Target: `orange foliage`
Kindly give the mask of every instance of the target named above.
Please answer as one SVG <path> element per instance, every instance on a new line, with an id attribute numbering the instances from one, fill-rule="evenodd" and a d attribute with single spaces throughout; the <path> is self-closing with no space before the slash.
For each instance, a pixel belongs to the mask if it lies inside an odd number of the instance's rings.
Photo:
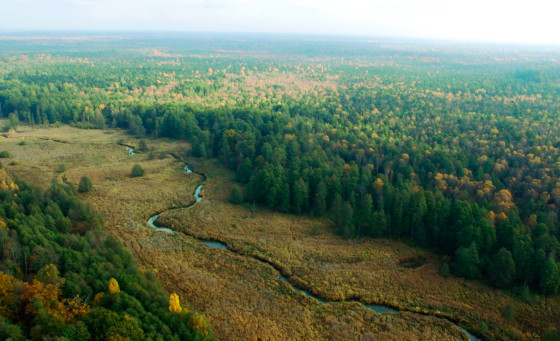
<path id="1" fill-rule="evenodd" d="M 26 307 L 25 308 L 25 313 L 29 315 L 35 315 L 35 309 L 33 305 L 35 300 L 41 300 L 47 311 L 51 315 L 56 316 L 61 314 L 64 308 L 63 303 L 59 301 L 60 291 L 58 284 L 45 284 L 36 279 L 34 279 L 32 284 L 25 283 L 21 298 Z"/>
<path id="2" fill-rule="evenodd" d="M 16 299 L 14 291 L 15 287 L 18 282 L 16 278 L 10 275 L 7 275 L 0 271 L 0 316 L 12 316 L 13 311 L 12 304 Z"/>
<path id="3" fill-rule="evenodd" d="M 84 316 L 90 312 L 90 308 L 78 294 L 74 298 L 65 300 L 64 308 L 62 314 L 66 320 L 72 320 L 78 317 Z"/>

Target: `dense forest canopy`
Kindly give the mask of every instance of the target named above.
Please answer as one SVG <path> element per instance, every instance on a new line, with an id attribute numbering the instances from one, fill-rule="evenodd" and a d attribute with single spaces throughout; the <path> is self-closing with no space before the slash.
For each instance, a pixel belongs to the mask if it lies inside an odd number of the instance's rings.
<path id="1" fill-rule="evenodd" d="M 92 206 L 77 199 L 75 188 L 71 185 L 53 183 L 44 194 L 25 183 L 14 180 L 0 167 L 0 340 L 43 340 L 47 339 L 68 340 L 192 340 L 213 339 L 205 318 L 201 315 L 181 308 L 176 294 L 167 295 L 151 271 L 142 271 L 137 268 L 131 253 L 123 247 L 116 237 L 103 231 L 101 218 L 92 211 Z"/>
<path id="2" fill-rule="evenodd" d="M 244 185 L 244 200 L 284 212 L 330 217 L 336 230 L 345 238 L 382 237 L 406 238 L 417 245 L 436 249 L 449 263 L 452 272 L 461 277 L 482 279 L 497 287 L 531 288 L 546 295 L 556 294 L 560 283 L 560 124 L 560 69 L 560 50 L 520 47 L 460 46 L 433 43 L 320 37 L 183 35 L 147 36 L 109 35 L 101 36 L 53 36 L 48 39 L 5 37 L 0 41 L 0 116 L 9 117 L 8 126 L 67 123 L 86 128 L 120 127 L 133 134 L 191 140 L 193 157 L 216 157 L 237 174 L 238 181 Z"/>

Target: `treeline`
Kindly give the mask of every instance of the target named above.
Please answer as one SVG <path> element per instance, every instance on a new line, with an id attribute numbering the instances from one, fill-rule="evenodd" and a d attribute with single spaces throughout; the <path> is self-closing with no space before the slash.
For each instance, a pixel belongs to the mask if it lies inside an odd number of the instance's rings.
<path id="1" fill-rule="evenodd" d="M 260 112 L 248 110 L 200 111 L 184 108 L 163 106 L 145 111 L 137 111 L 143 122 L 159 122 L 154 126 L 146 125 L 147 132 L 174 138 L 187 138 L 193 141 L 193 156 L 217 157 L 228 167 L 236 171 L 238 181 L 247 185 L 245 200 L 262 204 L 276 210 L 298 214 L 309 213 L 319 216 L 329 215 L 339 233 L 347 238 L 391 236 L 399 238 L 406 237 L 422 246 L 435 248 L 450 257 L 450 268 L 456 275 L 468 278 L 484 278 L 497 287 L 529 286 L 545 294 L 555 294 L 560 280 L 556 256 L 559 251 L 557 206 L 559 184 L 552 182 L 550 198 L 520 196 L 515 198 L 512 193 L 524 186 L 522 181 L 515 187 L 506 187 L 512 175 L 521 172 L 531 174 L 529 165 L 519 164 L 516 170 L 497 172 L 500 164 L 478 155 L 479 150 L 468 155 L 463 151 L 421 149 L 407 155 L 408 148 L 419 149 L 422 144 L 397 146 L 391 142 L 359 147 L 337 142 L 353 136 L 336 136 L 342 132 L 329 130 L 323 136 L 320 123 L 312 126 L 299 117 L 272 112 Z M 156 113 L 155 117 L 148 117 L 148 112 Z"/>
<path id="2" fill-rule="evenodd" d="M 545 56 L 528 56 L 524 62 L 506 61 L 508 56 L 446 54 L 426 53 L 404 49 L 393 58 L 382 53 L 343 60 L 328 56 L 280 61 L 273 57 L 147 58 L 76 60 L 39 57 L 27 62 L 15 61 L 0 81 L 0 114 L 10 118 L 11 127 L 21 121 L 32 124 L 69 123 L 84 127 L 119 127 L 137 135 L 191 140 L 193 157 L 216 157 L 237 174 L 238 182 L 246 184 L 244 200 L 284 212 L 330 217 L 340 235 L 349 238 L 388 236 L 407 239 L 422 246 L 434 248 L 447 257 L 444 266 L 459 276 L 483 279 L 498 287 L 529 287 L 547 295 L 556 294 L 560 281 L 560 228 L 560 135 L 558 98 L 560 69 Z M 79 75 L 75 81 L 67 75 Z"/>
<path id="3" fill-rule="evenodd" d="M 12 182 L 4 170 L 0 169 L 2 181 L 10 184 L 0 191 L 0 340 L 43 340 L 47 339 L 68 340 L 194 340 L 214 339 L 203 315 L 178 308 L 178 299 L 171 300 L 150 271 L 139 271 L 132 256 L 115 237 L 104 233 L 100 217 L 93 212 L 90 206 L 79 201 L 72 186 L 53 183 L 44 194 L 20 181 Z"/>

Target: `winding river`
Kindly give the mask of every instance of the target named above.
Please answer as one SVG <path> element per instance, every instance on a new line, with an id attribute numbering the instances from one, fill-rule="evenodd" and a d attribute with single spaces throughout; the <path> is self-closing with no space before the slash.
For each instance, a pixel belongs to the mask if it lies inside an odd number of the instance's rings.
<path id="1" fill-rule="evenodd" d="M 213 240 L 203 240 L 195 237 L 189 234 L 189 236 L 197 240 L 203 244 L 211 248 L 225 249 L 240 255 L 253 258 L 263 263 L 270 265 L 279 272 L 279 278 L 291 286 L 295 290 L 324 304 L 328 304 L 330 302 L 303 289 L 298 287 L 291 282 L 290 279 L 282 274 L 276 265 L 258 257 L 249 255 L 242 254 L 231 249 L 225 244 L 219 241 Z M 186 164 L 184 168 L 187 174 L 193 173 L 201 175 L 203 179 L 202 183 L 197 187 L 193 195 L 196 200 L 196 202 L 183 207 L 169 209 L 164 212 L 191 208 L 202 200 L 200 193 L 207 177 L 202 173 L 194 173 Z M 345 302 L 357 302 L 378 313 L 388 313 L 392 314 L 399 313 L 399 310 L 388 306 L 368 304 L 355 300 L 348 300 Z M 146 223 L 154 230 L 169 233 L 175 232 L 169 228 L 156 226 L 156 221 L 162 212 L 151 216 Z M 472 334 L 452 320 L 448 318 L 444 317 L 430 315 L 430 316 L 445 319 L 454 324 L 466 334 L 470 341 L 480 341 L 480 339 Z"/>

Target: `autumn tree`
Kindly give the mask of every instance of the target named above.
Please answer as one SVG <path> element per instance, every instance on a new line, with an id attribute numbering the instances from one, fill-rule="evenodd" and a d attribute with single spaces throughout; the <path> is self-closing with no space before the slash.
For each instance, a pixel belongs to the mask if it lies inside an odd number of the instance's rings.
<path id="1" fill-rule="evenodd" d="M 112 295 L 116 294 L 120 292 L 120 288 L 118 283 L 116 279 L 115 278 L 111 278 L 109 281 L 108 288 L 109 293 Z"/>
<path id="2" fill-rule="evenodd" d="M 207 336 L 209 334 L 208 329 L 209 328 L 208 323 L 203 315 L 202 315 L 198 313 L 194 313 L 190 319 L 189 324 L 192 329 L 198 331 L 203 335 Z"/>
<path id="3" fill-rule="evenodd" d="M 169 299 L 169 311 L 172 312 L 177 313 L 181 313 L 183 309 L 182 308 L 180 304 L 179 297 L 177 294 L 173 293 L 171 293 Z"/>
<path id="4" fill-rule="evenodd" d="M 15 277 L 6 274 L 0 271 L 0 316 L 8 317 L 13 318 L 17 308 L 17 299 L 16 288 L 19 284 L 19 281 Z"/>

